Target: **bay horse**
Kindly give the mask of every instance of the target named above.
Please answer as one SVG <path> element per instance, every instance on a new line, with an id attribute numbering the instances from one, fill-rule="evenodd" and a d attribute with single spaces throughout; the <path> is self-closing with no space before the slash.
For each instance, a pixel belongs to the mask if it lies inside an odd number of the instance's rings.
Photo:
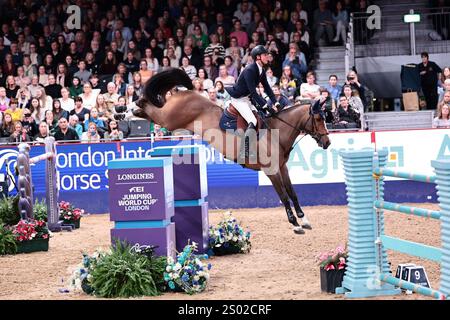
<path id="1" fill-rule="evenodd" d="M 154 75 L 146 82 L 144 89 L 143 96 L 136 104 L 138 108 L 134 111 L 135 115 L 155 122 L 170 131 L 181 129 L 188 130 L 200 136 L 229 160 L 237 163 L 241 136 L 235 134 L 234 130 L 221 130 L 219 124 L 224 110 L 205 97 L 193 91 L 193 86 L 191 80 L 183 70 L 172 68 Z M 304 229 L 313 229 L 301 207 L 297 196 L 290 179 L 287 164 L 290 153 L 296 140 L 301 132 L 311 136 L 323 149 L 327 149 L 331 144 L 326 127 L 322 110 L 316 105 L 296 105 L 280 112 L 265 121 L 269 127 L 264 136 L 257 141 L 258 154 L 255 163 L 250 163 L 248 159 L 241 163 L 244 167 L 258 171 L 263 171 L 268 176 L 285 208 L 289 222 L 293 225 L 293 229 L 296 234 L 305 234 Z M 187 90 L 175 92 L 166 101 L 165 97 L 167 93 L 177 86 L 184 86 Z M 290 200 L 292 200 L 297 216 L 301 219 L 302 225 L 299 224 L 291 208 Z"/>

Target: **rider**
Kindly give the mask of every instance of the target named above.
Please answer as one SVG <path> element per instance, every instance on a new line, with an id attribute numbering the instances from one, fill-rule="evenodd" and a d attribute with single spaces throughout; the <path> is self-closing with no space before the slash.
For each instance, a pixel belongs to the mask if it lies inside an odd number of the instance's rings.
<path id="1" fill-rule="evenodd" d="M 267 115 L 271 115 L 275 113 L 279 110 L 280 105 L 275 96 L 267 80 L 266 72 L 265 68 L 268 63 L 268 51 L 263 45 L 259 45 L 251 50 L 251 55 L 254 62 L 247 66 L 241 73 L 235 85 L 226 89 L 231 97 L 231 103 L 240 114 L 244 118 L 248 124 L 247 130 L 244 135 L 245 157 L 254 157 L 256 154 L 249 154 L 249 148 L 250 144 L 249 137 L 256 130 L 257 121 L 252 111 L 253 106 L 252 101 L 256 108 L 263 111 Z M 256 88 L 261 82 L 265 91 L 269 98 L 273 107 L 269 107 L 266 100 L 257 94 Z M 241 147 L 241 157 L 243 153 Z"/>

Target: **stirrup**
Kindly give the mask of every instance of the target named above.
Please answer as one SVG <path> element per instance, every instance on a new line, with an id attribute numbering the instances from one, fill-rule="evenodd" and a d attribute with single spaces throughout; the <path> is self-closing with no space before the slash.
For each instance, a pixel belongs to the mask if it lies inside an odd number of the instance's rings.
<path id="1" fill-rule="evenodd" d="M 256 134 L 256 128 L 253 123 L 250 123 L 245 133 L 244 138 L 245 154 L 245 158 L 246 160 L 250 160 L 255 163 L 256 156 L 257 156 L 254 149 L 254 145 L 255 141 L 252 142 L 252 148 L 250 145 L 250 136 L 253 134 L 257 135 Z"/>

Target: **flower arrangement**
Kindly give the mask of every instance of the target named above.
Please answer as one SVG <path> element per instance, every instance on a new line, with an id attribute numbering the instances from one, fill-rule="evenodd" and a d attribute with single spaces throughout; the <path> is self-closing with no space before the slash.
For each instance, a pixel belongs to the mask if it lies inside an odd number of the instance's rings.
<path id="1" fill-rule="evenodd" d="M 216 227 L 210 226 L 209 231 L 209 245 L 212 252 L 216 254 L 241 253 L 247 253 L 251 251 L 250 232 L 245 232 L 243 228 L 239 224 L 236 219 L 232 216 L 231 212 L 226 212 L 223 218 Z"/>
<path id="2" fill-rule="evenodd" d="M 69 288 L 77 292 L 83 292 L 87 294 L 92 294 L 94 291 L 91 284 L 92 275 L 91 274 L 92 268 L 98 260 L 105 256 L 107 253 L 103 251 L 96 250 L 93 255 L 89 256 L 88 254 L 84 253 L 83 254 L 82 262 L 75 268 L 69 281 Z"/>
<path id="3" fill-rule="evenodd" d="M 48 239 L 50 236 L 50 231 L 48 230 L 46 222 L 42 220 L 20 220 L 18 224 L 14 228 L 13 233 L 15 236 L 17 242 L 21 242 L 29 240 L 42 239 Z"/>
<path id="4" fill-rule="evenodd" d="M 160 295 L 165 289 L 165 282 L 163 278 L 163 274 L 166 266 L 166 258 L 158 257 L 154 256 L 154 252 L 153 247 L 136 245 L 132 247 L 127 243 L 116 240 L 114 244 L 109 251 L 97 251 L 91 256 L 83 254 L 82 262 L 75 268 L 70 279 L 69 285 L 72 290 L 89 294 L 93 294 L 100 297 L 109 298 L 143 296 L 153 296 Z"/>
<path id="5" fill-rule="evenodd" d="M 189 294 L 193 294 L 201 292 L 205 289 L 209 278 L 209 271 L 211 268 L 211 264 L 206 265 L 201 261 L 208 258 L 208 255 L 196 255 L 193 253 L 197 251 L 197 245 L 194 241 L 191 245 L 187 245 L 182 252 L 177 255 L 176 262 L 172 257 L 168 257 L 167 260 L 166 272 L 164 272 L 164 279 L 166 282 L 170 291 L 183 291 Z"/>
<path id="6" fill-rule="evenodd" d="M 348 256 L 347 248 L 342 246 L 338 246 L 338 247 L 331 251 L 322 253 L 317 256 L 316 259 L 320 268 L 326 271 L 335 270 L 341 270 L 345 269 Z"/>
<path id="7" fill-rule="evenodd" d="M 77 208 L 76 208 L 71 204 L 68 202 L 62 201 L 59 203 L 60 215 L 60 220 L 71 221 L 75 221 L 80 220 L 83 214 L 84 214 L 84 210 Z"/>

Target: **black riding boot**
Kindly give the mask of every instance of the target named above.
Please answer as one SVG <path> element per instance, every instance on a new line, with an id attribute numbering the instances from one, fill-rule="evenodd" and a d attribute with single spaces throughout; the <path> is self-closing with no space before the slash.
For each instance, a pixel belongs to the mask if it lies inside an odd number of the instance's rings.
<path id="1" fill-rule="evenodd" d="M 250 123 L 247 128 L 243 136 L 241 143 L 241 147 L 239 155 L 239 162 L 243 163 L 247 161 L 248 160 L 253 163 L 255 162 L 256 164 L 256 156 L 257 156 L 255 148 L 256 146 L 256 127 L 252 124 L 254 123 Z"/>

